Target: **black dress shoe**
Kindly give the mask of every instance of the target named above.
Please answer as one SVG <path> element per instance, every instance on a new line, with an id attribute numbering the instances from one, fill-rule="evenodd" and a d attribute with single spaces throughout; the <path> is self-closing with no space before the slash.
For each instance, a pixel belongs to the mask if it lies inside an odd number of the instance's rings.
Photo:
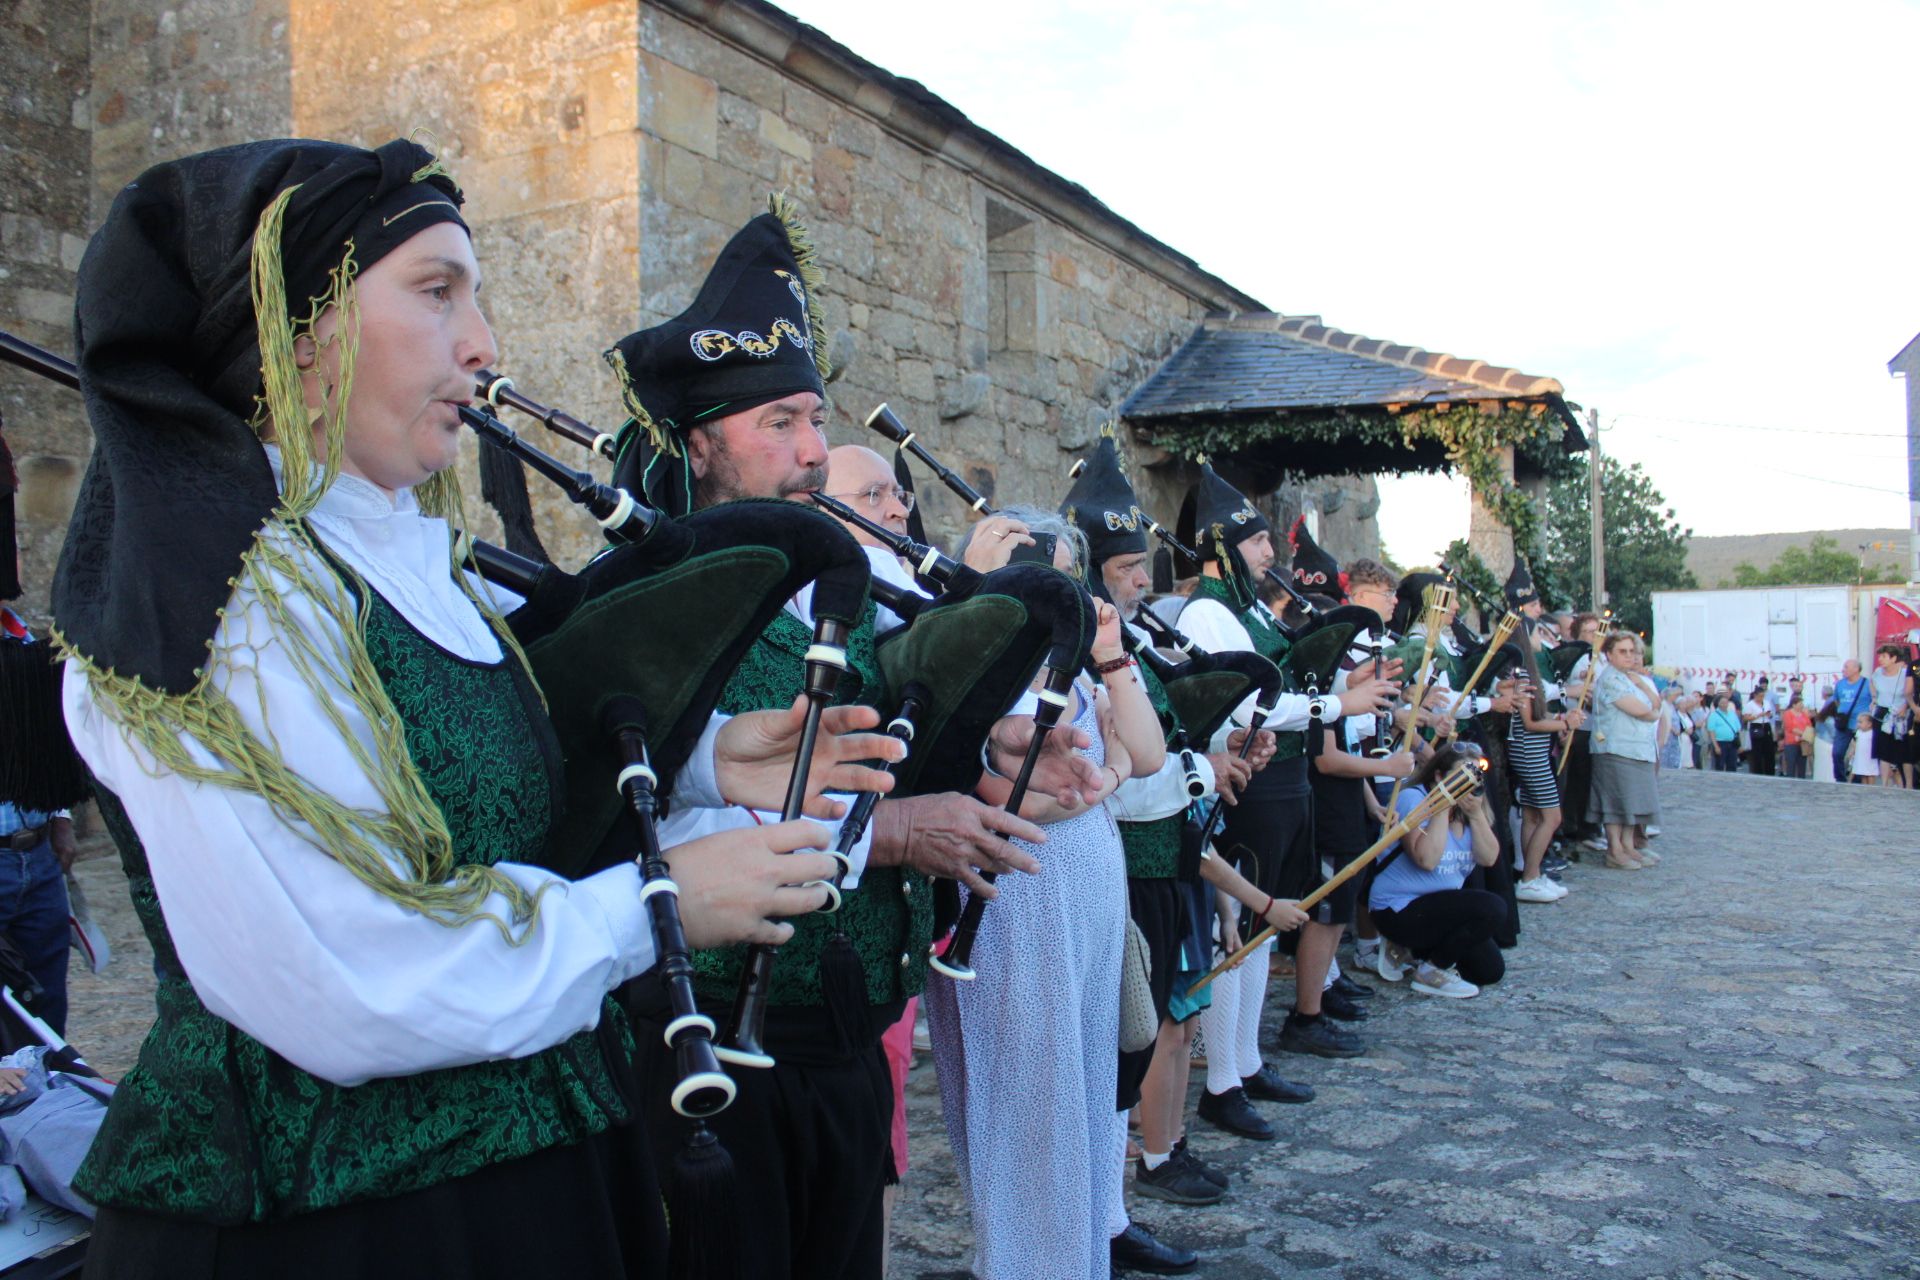
<path id="1" fill-rule="evenodd" d="M 1340 993 L 1335 988 L 1329 988 L 1323 991 L 1321 1001 L 1321 1013 L 1327 1017 L 1344 1022 L 1354 1022 L 1366 1020 L 1370 1015 L 1368 1009 L 1358 1002 Z"/>
<path id="2" fill-rule="evenodd" d="M 1273 1140 L 1277 1135 L 1276 1129 L 1250 1104 L 1245 1088 L 1237 1087 L 1223 1094 L 1216 1094 L 1203 1090 L 1197 1110 L 1199 1117 L 1217 1127 L 1240 1136 L 1259 1141 Z"/>
<path id="3" fill-rule="evenodd" d="M 1160 1241 L 1138 1223 L 1131 1223 L 1125 1230 L 1110 1240 L 1110 1256 L 1113 1269 L 1163 1275 L 1178 1275 L 1192 1273 L 1198 1265 L 1199 1255 L 1194 1251 L 1175 1247 Z"/>
<path id="4" fill-rule="evenodd" d="M 1315 1096 L 1315 1091 L 1310 1085 L 1288 1081 L 1280 1076 L 1271 1066 L 1263 1065 L 1256 1074 L 1243 1078 L 1243 1086 L 1249 1098 L 1265 1101 L 1294 1104 L 1310 1102 Z"/>
<path id="5" fill-rule="evenodd" d="M 1278 1041 L 1279 1048 L 1285 1051 L 1332 1058 L 1361 1057 L 1366 1051 L 1365 1043 L 1352 1033 L 1344 1030 L 1325 1017 L 1309 1022 L 1301 1021 L 1296 1014 L 1289 1014 L 1284 1023 Z"/>
<path id="6" fill-rule="evenodd" d="M 1228 1174 L 1202 1159 L 1189 1148 L 1186 1137 L 1182 1137 L 1174 1146 L 1173 1157 L 1184 1162 L 1194 1169 L 1204 1178 L 1223 1191 L 1230 1186 L 1230 1179 Z"/>
<path id="7" fill-rule="evenodd" d="M 1358 1000 L 1374 999 L 1377 993 L 1373 987 L 1356 981 L 1343 971 L 1327 989 L 1349 999 Z"/>
<path id="8" fill-rule="evenodd" d="M 1156 1168 L 1149 1169 L 1144 1158 L 1136 1162 L 1134 1188 L 1137 1193 L 1177 1204 L 1192 1205 L 1206 1205 L 1218 1202 L 1224 1196 L 1224 1189 L 1214 1183 L 1188 1161 L 1174 1153 Z"/>

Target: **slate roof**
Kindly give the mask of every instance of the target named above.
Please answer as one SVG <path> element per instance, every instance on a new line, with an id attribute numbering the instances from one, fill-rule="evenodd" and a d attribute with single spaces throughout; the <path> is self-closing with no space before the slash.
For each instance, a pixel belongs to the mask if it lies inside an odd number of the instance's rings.
<path id="1" fill-rule="evenodd" d="M 1138 420 L 1194 415 L 1254 414 L 1288 410 L 1411 406 L 1464 401 L 1562 398 L 1565 390 L 1559 381 L 1469 359 L 1349 333 L 1322 324 L 1318 317 L 1253 313 L 1209 318 L 1121 407 L 1122 417 Z"/>

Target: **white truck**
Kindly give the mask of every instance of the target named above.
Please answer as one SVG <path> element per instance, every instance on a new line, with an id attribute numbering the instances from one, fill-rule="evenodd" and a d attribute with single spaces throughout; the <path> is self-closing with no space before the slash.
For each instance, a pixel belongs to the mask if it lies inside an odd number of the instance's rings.
<path id="1" fill-rule="evenodd" d="M 1652 646 L 1656 672 L 1680 680 L 1689 690 L 1698 690 L 1709 679 L 1721 684 L 1730 678 L 1744 689 L 1760 676 L 1799 676 L 1809 682 L 1809 702 L 1823 685 L 1838 678 L 1843 661 L 1852 657 L 1871 667 L 1882 597 L 1920 608 L 1920 589 L 1899 585 L 1726 588 L 1653 593 Z"/>

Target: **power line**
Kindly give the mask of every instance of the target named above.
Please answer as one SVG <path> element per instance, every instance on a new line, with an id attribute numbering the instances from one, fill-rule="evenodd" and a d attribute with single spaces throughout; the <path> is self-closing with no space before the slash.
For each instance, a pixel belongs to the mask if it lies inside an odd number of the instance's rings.
<path id="1" fill-rule="evenodd" d="M 1822 431 L 1801 427 L 1785 427 L 1723 421 L 1684 418 L 1630 411 L 1624 411 L 1613 415 L 1615 423 L 1622 419 L 1641 418 L 1654 421 L 1762 432 L 1783 433 L 1822 437 L 1853 437 L 1892 440 L 1904 440 L 1907 432 Z"/>
<path id="2" fill-rule="evenodd" d="M 1895 489 L 1849 481 L 1833 479 L 1778 467 L 1770 466 L 1765 463 L 1743 458 L 1737 463 L 1741 468 L 1749 467 L 1767 471 L 1799 480 L 1858 489 L 1905 498 L 1909 496 L 1907 489 Z M 1695 443 L 1659 433 L 1653 432 L 1654 438 L 1680 445 Z"/>

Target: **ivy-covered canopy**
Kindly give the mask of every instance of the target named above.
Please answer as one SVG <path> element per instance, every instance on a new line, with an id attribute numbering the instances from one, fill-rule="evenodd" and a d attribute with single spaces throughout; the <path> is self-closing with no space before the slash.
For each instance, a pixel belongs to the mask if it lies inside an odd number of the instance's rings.
<path id="1" fill-rule="evenodd" d="M 1205 456 L 1247 493 L 1267 493 L 1284 481 L 1337 475 L 1456 471 L 1466 475 L 1483 504 L 1512 531 L 1520 549 L 1537 547 L 1538 523 L 1532 505 L 1503 472 L 1503 451 L 1514 449 L 1516 482 L 1564 475 L 1571 456 L 1589 445 L 1557 380 L 1331 329 L 1316 318 L 1255 314 L 1210 317 L 1120 409 L 1141 439 L 1182 457 Z"/>

